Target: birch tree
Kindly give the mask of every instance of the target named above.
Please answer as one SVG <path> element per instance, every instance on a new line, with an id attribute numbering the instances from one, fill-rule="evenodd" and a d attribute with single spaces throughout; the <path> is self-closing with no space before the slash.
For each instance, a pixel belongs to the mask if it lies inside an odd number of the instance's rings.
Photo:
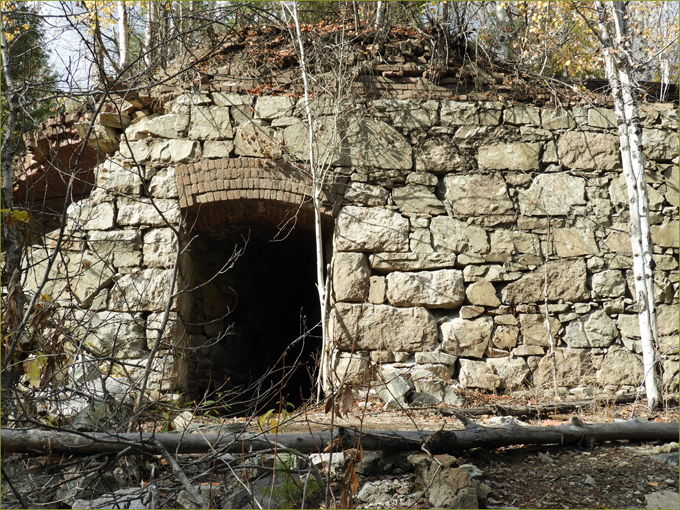
<path id="1" fill-rule="evenodd" d="M 656 348 L 658 344 L 654 295 L 654 282 L 653 273 L 654 265 L 649 216 L 649 203 L 642 142 L 642 130 L 633 79 L 633 63 L 626 16 L 626 2 L 620 1 L 598 2 L 594 3 L 598 18 L 599 38 L 604 59 L 606 75 L 611 87 L 618 124 L 622 165 L 628 192 L 630 220 L 630 234 L 633 258 L 633 272 L 643 354 L 643 361 L 648 405 L 652 408 L 657 407 L 660 401 L 656 363 Z"/>

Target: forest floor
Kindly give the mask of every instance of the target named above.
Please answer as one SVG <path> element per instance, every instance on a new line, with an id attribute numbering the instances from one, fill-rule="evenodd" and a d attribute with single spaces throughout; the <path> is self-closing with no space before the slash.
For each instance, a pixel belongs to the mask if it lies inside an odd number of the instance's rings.
<path id="1" fill-rule="evenodd" d="M 623 441 L 613 441 L 592 446 L 524 445 L 492 449 L 473 449 L 458 455 L 458 465 L 473 464 L 483 472 L 481 481 L 491 488 L 487 508 L 669 508 L 664 497 L 673 496 L 662 491 L 678 492 L 678 444 L 646 443 Z M 414 430 L 463 429 L 462 425 L 454 417 L 442 415 L 439 407 L 383 411 L 379 401 L 357 401 L 343 418 L 335 417 L 334 425 L 367 430 Z M 575 415 L 587 423 L 603 423 L 630 419 L 631 415 L 639 419 L 657 422 L 678 422 L 677 400 L 656 412 L 650 412 L 642 402 L 619 405 L 599 405 L 585 406 L 570 414 L 547 414 L 533 418 L 517 418 L 528 425 L 566 425 Z M 378 503 L 356 501 L 356 508 L 430 508 L 429 502 L 416 491 L 410 492 L 409 486 L 413 484 L 413 475 L 399 473 L 360 478 L 360 489 L 365 482 L 392 484 L 392 498 Z M 305 432 L 330 428 L 331 415 L 320 411 L 310 410 L 296 415 L 281 432 Z M 489 407 L 494 405 L 517 406 L 545 403 L 544 399 L 497 396 L 480 393 L 469 393 L 466 397 L 469 407 Z M 492 426 L 500 422 L 500 416 L 482 415 L 472 417 L 478 424 Z M 661 493 L 659 502 L 655 506 L 653 493 Z M 258 427 L 249 427 L 253 432 Z"/>

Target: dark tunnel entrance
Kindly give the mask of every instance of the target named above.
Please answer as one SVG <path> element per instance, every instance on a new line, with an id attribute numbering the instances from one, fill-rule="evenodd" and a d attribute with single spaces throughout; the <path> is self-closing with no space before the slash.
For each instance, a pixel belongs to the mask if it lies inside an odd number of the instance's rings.
<path id="1" fill-rule="evenodd" d="M 238 413 L 277 407 L 279 401 L 299 405 L 311 397 L 313 393 L 317 359 L 321 344 L 320 314 L 316 286 L 316 264 L 314 234 L 308 223 L 298 217 L 296 228 L 279 230 L 280 222 L 247 221 L 203 227 L 198 223 L 194 233 L 198 235 L 191 249 L 195 284 L 201 286 L 193 292 L 190 324 L 193 364 L 196 372 L 188 374 L 190 391 L 199 396 L 209 391 L 231 390 L 228 399 L 233 403 L 228 412 Z M 243 251 L 226 272 L 223 268 L 238 249 Z"/>

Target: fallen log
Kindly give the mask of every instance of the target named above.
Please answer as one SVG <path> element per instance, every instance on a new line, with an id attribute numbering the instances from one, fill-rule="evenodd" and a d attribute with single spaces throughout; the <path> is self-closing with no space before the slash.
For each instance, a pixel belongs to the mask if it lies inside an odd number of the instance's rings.
<path id="1" fill-rule="evenodd" d="M 591 445 L 605 441 L 621 440 L 644 441 L 679 441 L 679 423 L 658 423 L 634 420 L 620 422 L 585 424 L 575 417 L 570 424 L 554 426 L 531 426 L 519 423 L 510 418 L 501 426 L 481 426 L 457 412 L 457 417 L 466 427 L 462 430 L 444 429 L 437 431 L 365 431 L 361 433 L 347 428 L 338 428 L 333 435 L 336 450 L 352 448 L 360 443 L 364 450 L 381 450 L 387 452 L 417 450 L 424 446 L 433 454 L 457 452 L 474 448 L 495 448 L 503 446 L 528 444 Z M 74 455 L 89 455 L 99 453 L 117 453 L 129 447 L 127 454 L 158 453 L 157 441 L 170 452 L 175 454 L 206 453 L 217 450 L 223 453 L 236 453 L 288 448 L 303 453 L 326 451 L 331 438 L 331 431 L 303 433 L 270 434 L 240 433 L 233 434 L 121 433 L 85 433 L 69 431 L 50 431 L 30 429 L 1 429 L 0 446 L 3 455 L 10 453 L 66 453 Z"/>
<path id="2" fill-rule="evenodd" d="M 631 403 L 636 400 L 636 394 L 625 394 L 612 397 L 598 397 L 591 399 L 586 399 L 567 402 L 558 402 L 546 404 L 519 406 L 496 404 L 481 407 L 463 408 L 455 408 L 443 406 L 437 409 L 444 416 L 455 416 L 456 412 L 461 412 L 467 416 L 495 415 L 500 416 L 533 417 L 546 416 L 552 414 L 560 414 L 572 412 L 580 409 L 594 407 L 603 407 L 609 405 L 617 405 Z"/>

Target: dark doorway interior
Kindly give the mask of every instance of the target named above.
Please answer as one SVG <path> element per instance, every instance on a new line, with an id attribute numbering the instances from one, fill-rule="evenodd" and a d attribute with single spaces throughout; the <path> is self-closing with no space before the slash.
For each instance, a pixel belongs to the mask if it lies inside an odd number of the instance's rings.
<path id="1" fill-rule="evenodd" d="M 196 243 L 191 249 L 195 281 L 204 285 L 192 295 L 192 311 L 191 326 L 195 360 L 194 391 L 202 395 L 208 390 L 231 389 L 236 402 L 229 411 L 242 412 L 255 406 L 260 409 L 276 408 L 279 401 L 298 405 L 312 396 L 315 359 L 321 344 L 319 305 L 315 282 L 316 263 L 313 231 L 303 228 L 296 228 L 284 233 L 271 226 L 244 224 L 200 232 Z M 227 272 L 219 272 L 238 248 L 244 251 Z"/>

